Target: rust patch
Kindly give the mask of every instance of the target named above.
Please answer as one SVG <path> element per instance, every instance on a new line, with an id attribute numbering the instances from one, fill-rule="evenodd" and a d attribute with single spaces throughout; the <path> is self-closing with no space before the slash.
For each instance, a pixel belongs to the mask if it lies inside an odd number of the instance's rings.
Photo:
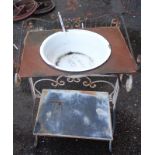
<path id="1" fill-rule="evenodd" d="M 56 103 L 60 105 L 64 103 L 63 101 L 57 100 L 51 100 L 50 99 L 51 103 Z"/>
<path id="2" fill-rule="evenodd" d="M 78 1 L 76 0 L 68 0 L 67 3 L 67 10 L 71 11 L 75 11 L 78 7 Z"/>
<path id="3" fill-rule="evenodd" d="M 90 95 L 96 96 L 96 92 L 94 91 L 84 91 L 80 90 L 80 93 Z"/>

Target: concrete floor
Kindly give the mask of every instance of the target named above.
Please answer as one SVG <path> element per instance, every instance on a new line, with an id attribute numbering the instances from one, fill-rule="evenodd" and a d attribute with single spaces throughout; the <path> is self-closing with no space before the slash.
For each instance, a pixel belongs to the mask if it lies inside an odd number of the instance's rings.
<path id="1" fill-rule="evenodd" d="M 82 140 L 61 138 L 41 138 L 39 142 L 39 148 L 33 148 L 32 123 L 33 122 L 32 115 L 32 98 L 30 92 L 22 91 L 21 87 L 18 88 L 14 87 L 14 155 L 31 155 L 35 154 L 48 155 L 101 155 L 109 155 L 107 144 L 106 142 L 86 140 Z M 129 93 L 126 92 L 124 88 L 121 89 L 117 104 L 116 119 L 116 128 L 114 136 L 113 149 L 113 154 L 126 155 L 139 155 L 141 151 L 141 112 L 140 114 L 141 106 L 141 99 L 140 95 L 141 89 L 141 73 L 137 72 L 134 76 L 134 81 L 133 90 Z M 52 12 L 46 15 L 39 16 L 39 18 L 54 20 L 57 16 L 58 9 L 62 13 L 64 18 L 81 18 L 86 17 L 91 18 L 100 16 L 106 13 L 119 14 L 123 12 L 128 12 L 124 16 L 129 32 L 130 37 L 134 51 L 136 57 L 140 52 L 141 48 L 140 41 L 140 1 L 132 0 L 131 2 L 135 3 L 138 5 L 128 4 L 128 8 L 124 9 L 122 5 L 121 0 L 97 0 L 99 1 L 91 0 L 61 0 L 61 2 L 56 0 L 56 9 Z M 19 45 L 19 32 L 18 27 L 22 23 L 18 23 L 14 23 L 14 41 L 18 47 Z M 19 53 L 14 48 L 14 61 L 16 61 L 16 58 Z M 127 0 L 122 0 L 123 2 L 127 2 Z"/>

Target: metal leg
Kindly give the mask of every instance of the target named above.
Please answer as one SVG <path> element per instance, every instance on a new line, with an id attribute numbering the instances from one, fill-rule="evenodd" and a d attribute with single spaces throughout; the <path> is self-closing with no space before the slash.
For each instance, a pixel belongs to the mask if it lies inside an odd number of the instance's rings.
<path id="1" fill-rule="evenodd" d="M 36 96 L 34 87 L 33 83 L 33 79 L 31 78 L 28 79 L 29 81 L 30 86 L 33 99 L 34 105 L 35 103 Z"/>
<path id="2" fill-rule="evenodd" d="M 114 93 L 112 99 L 112 129 L 114 135 L 115 126 L 116 122 L 116 103 L 119 91 L 119 79 L 117 79 L 115 84 Z M 109 141 L 109 151 L 112 152 L 112 141 L 113 140 Z"/>
<path id="3" fill-rule="evenodd" d="M 18 73 L 15 73 L 14 80 L 16 88 L 17 87 L 19 87 L 21 83 L 21 79 Z"/>
<path id="4" fill-rule="evenodd" d="M 36 99 L 36 95 L 34 85 L 33 79 L 31 78 L 27 79 L 29 80 L 30 88 L 31 88 L 31 92 L 33 100 L 32 113 L 32 124 L 34 127 L 35 121 L 35 107 Z M 35 137 L 35 141 L 37 141 L 37 137 Z M 35 145 L 35 144 L 34 143 L 34 145 Z"/>
<path id="5" fill-rule="evenodd" d="M 37 147 L 38 145 L 38 136 L 35 136 L 34 143 L 34 147 Z"/>
<path id="6" fill-rule="evenodd" d="M 112 141 L 109 141 L 109 152 L 112 152 Z"/>
<path id="7" fill-rule="evenodd" d="M 113 107 L 112 120 L 112 126 L 113 134 L 114 134 L 116 122 L 116 109 L 114 105 Z"/>
<path id="8" fill-rule="evenodd" d="M 113 107 L 111 108 L 113 108 L 112 119 L 112 124 L 113 132 L 114 134 L 115 127 L 116 113 L 116 102 L 118 97 L 119 89 L 119 80 L 117 79 L 115 86 L 114 94 L 112 100 Z"/>
<path id="9" fill-rule="evenodd" d="M 112 118 L 112 132 L 114 136 L 115 127 L 116 121 L 116 109 L 115 105 L 113 105 Z M 112 150 L 112 141 L 113 140 L 109 141 L 109 151 L 111 154 Z"/>
<path id="10" fill-rule="evenodd" d="M 127 78 L 125 87 L 127 92 L 130 92 L 132 90 L 133 84 L 133 76 L 132 75 L 128 75 L 128 78 Z"/>

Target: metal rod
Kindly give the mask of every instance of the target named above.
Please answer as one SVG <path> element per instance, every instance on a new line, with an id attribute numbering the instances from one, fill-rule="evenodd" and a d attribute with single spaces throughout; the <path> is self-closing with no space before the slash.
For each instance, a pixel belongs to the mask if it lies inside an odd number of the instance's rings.
<path id="1" fill-rule="evenodd" d="M 22 54 L 22 49 L 23 41 L 24 29 L 25 31 L 24 26 L 24 20 L 21 25 L 21 27 L 19 39 L 20 40 L 18 48 L 18 53 L 19 51 L 18 58 L 17 62 L 18 60 L 17 64 L 18 62 L 18 67 L 16 69 L 16 73 L 18 73 L 20 69 L 21 60 Z"/>
<path id="2" fill-rule="evenodd" d="M 64 24 L 60 13 L 59 11 L 58 14 L 59 19 L 62 29 L 63 32 L 66 32 Z"/>
<path id="3" fill-rule="evenodd" d="M 112 141 L 110 139 L 109 144 L 109 152 L 112 153 Z"/>
<path id="4" fill-rule="evenodd" d="M 127 40 L 129 47 L 130 51 L 134 58 L 133 48 L 132 50 L 132 48 L 129 36 L 126 26 L 123 15 L 120 15 L 120 17 L 122 21 L 125 32 L 127 39 Z"/>
<path id="5" fill-rule="evenodd" d="M 35 91 L 33 83 L 33 80 L 31 76 L 30 78 L 28 78 L 30 86 L 33 99 L 34 105 L 35 105 L 36 94 Z"/>
<path id="6" fill-rule="evenodd" d="M 82 29 L 84 29 L 84 25 L 83 21 L 81 25 Z"/>
<path id="7" fill-rule="evenodd" d="M 13 47 L 17 50 L 18 50 L 18 46 L 17 48 L 16 44 L 13 44 Z"/>
<path id="8" fill-rule="evenodd" d="M 112 113 L 112 125 L 113 135 L 114 133 L 116 122 L 116 104 L 118 96 L 119 90 L 120 89 L 119 86 L 119 79 L 117 79 L 115 84 L 114 93 L 112 100 L 112 105 L 113 103 L 112 107 L 113 105 L 112 110 L 113 108 Z"/>
<path id="9" fill-rule="evenodd" d="M 112 129 L 113 135 L 115 130 L 116 124 L 116 106 L 117 105 L 113 106 L 112 117 Z"/>

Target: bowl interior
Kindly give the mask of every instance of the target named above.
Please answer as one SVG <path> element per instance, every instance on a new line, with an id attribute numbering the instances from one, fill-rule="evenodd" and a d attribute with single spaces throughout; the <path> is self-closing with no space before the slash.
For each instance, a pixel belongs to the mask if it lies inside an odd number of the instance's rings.
<path id="1" fill-rule="evenodd" d="M 45 39 L 42 44 L 40 48 L 40 52 L 41 56 L 45 62 L 49 65 L 55 67 L 53 68 L 59 69 L 64 71 L 77 72 L 90 70 L 95 68 L 103 64 L 109 57 L 111 53 L 111 49 L 109 45 L 109 43 L 105 38 L 98 34 L 90 31 L 84 30 L 77 30 L 72 29 L 74 30 L 69 30 L 66 32 L 57 32 Z"/>

